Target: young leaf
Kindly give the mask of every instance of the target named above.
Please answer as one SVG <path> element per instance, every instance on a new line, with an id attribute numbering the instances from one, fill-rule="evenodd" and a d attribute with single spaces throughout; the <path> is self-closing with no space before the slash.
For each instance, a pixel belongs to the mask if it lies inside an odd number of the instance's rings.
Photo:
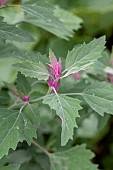
<path id="1" fill-rule="evenodd" d="M 97 165 L 94 165 L 92 162 L 91 164 L 91 159 L 92 159 L 94 155 L 91 151 L 86 149 L 85 146 L 86 145 L 80 145 L 66 151 L 56 153 L 52 154 L 50 154 L 51 170 L 98 170 Z"/>
<path id="2" fill-rule="evenodd" d="M 47 78 L 48 80 L 49 74 L 48 70 L 45 65 L 40 62 L 38 63 L 32 63 L 25 62 L 21 63 L 18 63 L 13 65 L 14 68 L 19 71 L 26 76 L 28 76 L 32 78 L 36 78 L 40 80 L 45 80 L 46 82 Z"/>
<path id="3" fill-rule="evenodd" d="M 48 95 L 44 97 L 43 103 L 48 104 L 51 108 L 52 109 L 56 110 L 56 114 L 61 118 L 62 122 L 62 126 L 61 141 L 61 146 L 66 145 L 66 143 L 67 143 L 69 139 L 73 139 L 73 133 L 74 127 L 77 127 L 76 120 L 75 120 L 78 116 L 79 118 L 78 110 L 80 110 L 81 109 L 80 102 L 78 99 L 74 99 L 60 94 L 50 94 L 52 95 Z"/>
<path id="4" fill-rule="evenodd" d="M 13 165 L 4 166 L 0 165 L 0 170 L 19 170 L 20 169 L 20 165 L 18 165 L 14 164 L 16 165 L 11 164 Z"/>
<path id="5" fill-rule="evenodd" d="M 5 155 L 7 155 L 10 148 L 15 149 L 18 143 L 19 142 L 23 142 L 21 141 L 26 140 L 29 145 L 32 141 L 32 138 L 35 137 L 36 137 L 36 131 L 33 124 L 31 122 L 28 117 L 21 112 L 21 109 L 20 111 L 14 110 L 10 110 L 2 108 L 0 108 L 0 158 L 1 158 Z M 5 127 L 5 131 L 4 129 Z"/>
<path id="6" fill-rule="evenodd" d="M 67 73 L 62 77 L 65 77 L 73 73 L 78 72 L 78 71 L 87 69 L 87 67 L 88 67 L 94 63 L 97 59 L 101 57 L 101 54 L 104 48 L 105 48 L 104 44 L 105 46 L 105 36 L 104 36 L 102 37 L 101 37 L 97 39 L 95 39 L 88 44 L 85 44 L 85 43 L 82 45 L 73 49 L 73 50 L 68 52 L 65 65 L 65 71 L 63 71 Z"/>
<path id="7" fill-rule="evenodd" d="M 105 114 L 103 113 L 108 113 L 113 115 L 113 93 L 112 95 L 113 87 L 112 88 L 111 84 L 104 82 L 95 82 L 95 83 L 86 88 L 81 94 L 82 96 L 90 106 L 90 107 L 98 113 L 103 116 Z"/>
<path id="8" fill-rule="evenodd" d="M 31 87 L 25 76 L 20 73 L 18 73 L 17 78 L 17 88 L 20 94 L 21 93 L 23 93 L 26 97 L 31 90 Z"/>
<path id="9" fill-rule="evenodd" d="M 27 33 L 25 32 L 27 31 L 25 31 L 20 28 L 15 27 L 14 25 L 10 25 L 5 22 L 1 21 L 3 20 L 0 16 L 0 41 L 7 40 L 13 41 L 26 42 L 31 42 L 35 40 Z"/>

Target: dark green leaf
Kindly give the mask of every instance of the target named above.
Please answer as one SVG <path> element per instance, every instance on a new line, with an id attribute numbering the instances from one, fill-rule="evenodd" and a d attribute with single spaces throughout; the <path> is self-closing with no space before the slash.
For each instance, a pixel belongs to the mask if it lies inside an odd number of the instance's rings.
<path id="1" fill-rule="evenodd" d="M 26 140 L 28 144 L 31 144 L 33 136 L 34 137 L 36 137 L 36 131 L 33 124 L 31 122 L 28 117 L 21 112 L 21 110 L 19 111 L 13 110 L 9 110 L 1 108 L 0 109 L 0 158 L 1 158 L 5 155 L 7 155 L 10 148 L 15 149 L 18 143 L 18 142 L 22 142 L 22 141 Z M 5 130 L 4 128 L 5 126 Z"/>
<path id="2" fill-rule="evenodd" d="M 0 103 L 3 104 L 7 104 L 9 102 L 10 98 L 7 92 L 5 91 L 1 91 L 0 94 Z"/>
<path id="3" fill-rule="evenodd" d="M 17 88 L 20 94 L 21 93 L 22 93 L 26 96 L 28 96 L 29 92 L 31 91 L 31 87 L 25 76 L 20 73 L 18 73 L 17 80 Z"/>

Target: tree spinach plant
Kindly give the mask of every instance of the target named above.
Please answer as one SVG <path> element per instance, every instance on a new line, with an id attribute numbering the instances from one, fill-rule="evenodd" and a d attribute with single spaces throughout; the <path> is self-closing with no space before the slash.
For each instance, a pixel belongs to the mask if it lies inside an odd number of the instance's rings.
<path id="1" fill-rule="evenodd" d="M 94 170 L 98 170 L 98 165 L 93 164 L 91 160 L 94 156 L 93 152 L 83 143 L 78 145 L 76 142 L 76 135 L 82 130 L 81 123 L 84 121 L 83 116 L 85 116 L 86 109 L 87 107 L 91 114 L 93 112 L 104 117 L 99 117 L 100 121 L 107 115 L 113 114 L 113 97 L 112 93 L 113 87 L 109 82 L 105 81 L 92 79 L 86 82 L 89 69 L 99 67 L 98 64 L 104 56 L 103 52 L 105 49 L 105 36 L 98 38 L 94 38 L 91 42 L 75 45 L 72 50 L 68 52 L 65 58 L 56 56 L 50 48 L 49 55 L 42 54 L 34 50 L 30 50 L 19 47 L 19 43 L 31 43 L 37 41 L 35 36 L 26 29 L 22 27 L 23 23 L 34 26 L 37 30 L 37 26 L 59 37 L 67 40 L 69 37 L 73 36 L 73 30 L 77 30 L 81 27 L 82 19 L 63 9 L 57 6 L 54 6 L 40 0 L 26 1 L 20 4 L 11 4 L 2 0 L 0 3 L 1 7 L 0 10 L 0 58 L 8 59 L 13 58 L 12 67 L 11 69 L 18 70 L 14 73 L 18 76 L 11 82 L 0 80 L 0 151 L 0 170 L 29 170 L 33 169 L 42 170 Z M 14 18 L 13 22 L 8 15 L 9 11 Z"/>

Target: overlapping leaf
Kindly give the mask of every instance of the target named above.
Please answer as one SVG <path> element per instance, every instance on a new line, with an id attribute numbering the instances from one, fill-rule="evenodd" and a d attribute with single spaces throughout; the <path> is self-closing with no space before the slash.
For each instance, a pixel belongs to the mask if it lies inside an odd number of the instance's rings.
<path id="1" fill-rule="evenodd" d="M 67 30 L 69 30 L 70 34 L 71 37 L 73 34 L 73 30 L 77 30 L 82 26 L 80 24 L 84 21 L 79 17 L 78 17 L 72 13 L 65 10 L 57 6 L 55 8 L 54 14 L 55 12 L 55 16 L 59 18 L 59 20 L 63 23 Z"/>
<path id="2" fill-rule="evenodd" d="M 22 29 L 15 27 L 17 26 L 6 24 L 8 23 L 3 22 L 3 20 L 0 16 L 0 41 L 8 40 L 12 41 L 27 42 L 31 42 L 35 40 L 27 33 L 23 30 Z"/>
<path id="3" fill-rule="evenodd" d="M 31 1 L 28 1 L 22 4 L 21 3 L 21 8 L 28 14 L 32 17 L 36 17 L 37 19 L 37 26 L 38 24 L 38 20 L 39 22 L 39 26 L 43 27 L 43 23 L 46 22 L 44 23 L 48 23 L 48 26 L 55 28 L 63 32 L 67 35 L 68 33 L 68 31 L 59 20 L 58 18 L 54 16 L 54 6 L 53 6 L 50 4 L 49 4 L 46 2 L 39 0 L 35 0 Z M 49 32 L 49 29 L 48 30 Z"/>
<path id="4" fill-rule="evenodd" d="M 15 149 L 18 143 L 19 142 L 23 142 L 21 141 L 26 140 L 29 145 L 32 141 L 32 138 L 35 137 L 36 137 L 36 129 L 35 129 L 33 124 L 32 124 L 31 120 L 28 119 L 23 112 L 15 110 L 9 110 L 1 108 L 0 109 L 0 158 L 1 158 L 5 155 L 7 155 L 10 148 Z"/>
<path id="5" fill-rule="evenodd" d="M 45 65 L 40 62 L 38 63 L 32 63 L 25 62 L 21 63 L 18 63 L 13 65 L 14 68 L 19 71 L 26 76 L 28 76 L 32 78 L 36 78 L 40 80 L 47 80 L 49 76 L 49 74 L 48 70 Z"/>
<path id="6" fill-rule="evenodd" d="M 20 165 L 18 165 L 14 164 L 16 165 L 11 164 L 13 165 L 4 166 L 0 165 L 0 170 L 19 170 L 20 169 Z"/>
<path id="7" fill-rule="evenodd" d="M 113 87 L 112 88 L 111 84 L 104 82 L 95 82 L 95 83 L 86 88 L 81 94 L 82 96 L 90 106 L 91 108 L 101 115 L 104 115 L 104 113 L 108 113 L 113 114 L 113 93 L 112 95 Z"/>
<path id="8" fill-rule="evenodd" d="M 91 151 L 86 149 L 84 145 L 79 145 L 81 146 L 77 146 L 69 150 L 53 154 L 50 155 L 51 169 L 52 170 L 98 170 L 97 165 L 93 165 L 95 164 L 91 163 L 91 159 L 92 159 L 94 155 Z"/>
<path id="9" fill-rule="evenodd" d="M 74 48 L 73 50 L 68 52 L 65 65 L 65 70 L 66 74 L 63 76 L 65 77 L 73 73 L 78 72 L 78 71 L 87 69 L 87 67 L 88 67 L 94 63 L 97 59 L 101 57 L 101 54 L 104 48 L 105 48 L 104 44 L 105 46 L 105 37 L 103 37 L 105 36 L 101 37 L 97 39 L 95 39 L 88 44 L 83 43 L 85 44 L 79 46 L 79 47 Z"/>
<path id="10" fill-rule="evenodd" d="M 66 143 L 67 143 L 69 139 L 73 139 L 73 133 L 74 127 L 77 127 L 76 120 L 75 120 L 78 116 L 79 118 L 78 110 L 80 110 L 81 109 L 80 102 L 78 99 L 74 99 L 60 94 L 50 94 L 52 95 L 48 95 L 44 97 L 43 103 L 48 104 L 51 108 L 52 109 L 56 110 L 56 114 L 61 118 L 62 122 L 62 126 L 61 141 L 61 145 L 66 145 Z"/>
<path id="11" fill-rule="evenodd" d="M 23 93 L 26 97 L 31 90 L 31 87 L 25 76 L 19 73 L 18 72 L 17 81 L 17 88 L 20 94 L 21 93 Z"/>
<path id="12" fill-rule="evenodd" d="M 45 63 L 49 63 L 49 59 L 45 56 L 47 55 L 42 55 L 42 54 L 38 52 L 25 50 L 21 49 L 21 50 L 19 49 L 15 46 L 11 44 L 2 44 L 4 43 L 0 44 L 0 57 L 13 57 L 18 59 L 24 61 L 32 63 L 36 63 L 40 61 L 45 64 Z"/>

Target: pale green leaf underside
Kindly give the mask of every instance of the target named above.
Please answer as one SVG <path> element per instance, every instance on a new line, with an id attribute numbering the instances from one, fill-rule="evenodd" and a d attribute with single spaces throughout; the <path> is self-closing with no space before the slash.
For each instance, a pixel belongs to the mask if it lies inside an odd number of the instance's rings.
<path id="1" fill-rule="evenodd" d="M 103 115 L 105 114 L 103 113 L 106 113 L 113 114 L 113 93 L 112 95 L 113 88 L 110 83 L 104 82 L 95 82 L 95 83 L 91 85 L 83 91 L 81 95 L 82 95 L 82 96 L 90 106 L 93 110 L 95 110 L 98 114 Z"/>
<path id="2" fill-rule="evenodd" d="M 20 169 L 20 165 L 14 165 L 2 166 L 1 164 L 0 169 L 1 170 L 19 170 Z"/>
<path id="3" fill-rule="evenodd" d="M 28 76 L 32 78 L 36 78 L 40 80 L 47 80 L 49 76 L 49 73 L 45 65 L 40 62 L 38 63 L 32 63 L 24 62 L 22 63 L 18 63 L 13 65 L 14 68 L 19 71 L 27 77 Z"/>
<path id="4" fill-rule="evenodd" d="M 1 158 L 5 155 L 7 155 L 10 148 L 15 149 L 18 143 L 19 142 L 23 142 L 21 141 L 26 140 L 29 145 L 32 141 L 32 138 L 35 137 L 36 137 L 36 131 L 33 124 L 31 122 L 23 113 L 15 110 L 9 110 L 1 108 L 0 109 L 0 158 Z"/>
<path id="5" fill-rule="evenodd" d="M 81 146 L 77 146 L 71 149 L 66 151 L 53 154 L 50 155 L 51 169 L 52 170 L 98 170 L 97 165 L 95 165 L 89 161 L 93 158 L 94 154 L 91 151 L 86 149 L 85 146 L 86 145 L 79 145 Z"/>
<path id="6" fill-rule="evenodd" d="M 61 141 L 61 145 L 66 145 L 66 143 L 67 143 L 69 139 L 73 139 L 73 135 L 74 127 L 77 127 L 76 120 L 75 120 L 78 116 L 79 118 L 78 110 L 80 110 L 81 109 L 80 102 L 78 99 L 74 99 L 70 97 L 65 96 L 60 94 L 50 94 L 52 95 L 45 96 L 43 102 L 43 103 L 48 104 L 51 108 L 52 109 L 56 110 L 56 114 L 61 118 L 62 122 L 62 126 Z"/>
<path id="7" fill-rule="evenodd" d="M 79 46 L 79 47 L 74 48 L 73 50 L 68 52 L 65 65 L 65 70 L 66 74 L 63 76 L 65 77 L 73 73 L 77 72 L 81 70 L 85 70 L 86 69 L 91 65 L 99 58 L 101 57 L 101 54 L 105 47 L 105 36 L 104 36 L 102 37 L 101 37 L 97 39 L 95 39 L 88 44 L 83 43 L 85 44 Z"/>
<path id="8" fill-rule="evenodd" d="M 0 41 L 7 40 L 15 41 L 24 42 L 33 42 L 34 40 L 30 35 L 23 30 L 14 26 L 15 25 L 10 25 L 2 21 L 2 19 L 0 16 Z"/>

